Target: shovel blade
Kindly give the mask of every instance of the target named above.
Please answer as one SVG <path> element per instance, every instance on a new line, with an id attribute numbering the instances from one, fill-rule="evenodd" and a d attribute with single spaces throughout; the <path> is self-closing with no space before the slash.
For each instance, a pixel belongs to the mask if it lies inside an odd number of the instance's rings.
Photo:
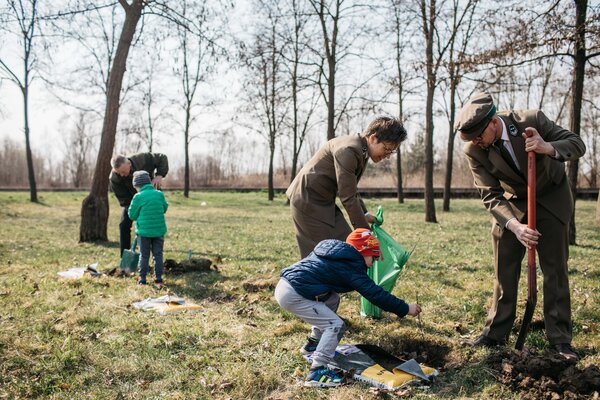
<path id="1" fill-rule="evenodd" d="M 532 320 L 537 300 L 536 296 L 535 297 L 528 298 L 525 311 L 515 347 L 519 351 L 523 349 L 524 344 L 528 331 L 529 326 Z"/>
<path id="2" fill-rule="evenodd" d="M 415 359 L 411 359 L 395 367 L 399 370 L 418 377 L 427 381 L 429 381 L 429 377 L 424 373 L 420 365 Z"/>

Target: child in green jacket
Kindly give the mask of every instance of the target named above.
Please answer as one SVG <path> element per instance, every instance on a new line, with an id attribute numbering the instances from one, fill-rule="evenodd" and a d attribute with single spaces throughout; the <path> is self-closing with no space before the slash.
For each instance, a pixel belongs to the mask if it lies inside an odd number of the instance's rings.
<path id="1" fill-rule="evenodd" d="M 164 215 L 168 208 L 168 204 L 163 193 L 157 190 L 152 186 L 150 176 L 148 172 L 142 170 L 136 171 L 133 175 L 133 185 L 138 192 L 133 198 L 130 206 L 128 210 L 128 214 L 131 220 L 136 221 L 136 232 L 140 246 L 139 273 L 138 285 L 147 285 L 146 277 L 149 267 L 149 260 L 150 252 L 152 252 L 155 263 L 155 283 L 161 287 L 164 285 L 162 277 L 163 269 L 163 258 L 164 236 L 167 230 Z"/>

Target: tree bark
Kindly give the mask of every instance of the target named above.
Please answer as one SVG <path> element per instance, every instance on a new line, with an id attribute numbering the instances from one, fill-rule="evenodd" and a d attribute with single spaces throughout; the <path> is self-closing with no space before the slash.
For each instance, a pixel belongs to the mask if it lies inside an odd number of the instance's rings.
<path id="1" fill-rule="evenodd" d="M 130 6 L 125 0 L 119 0 L 126 14 L 117 49 L 109 75 L 108 84 L 107 99 L 99 150 L 90 193 L 82 202 L 80 232 L 80 242 L 107 241 L 107 228 L 109 212 L 108 197 L 108 177 L 111 169 L 110 162 L 114 146 L 119 113 L 120 97 L 123 79 L 126 69 L 127 58 L 138 22 L 145 4 L 145 0 L 134 0 Z"/>
<path id="2" fill-rule="evenodd" d="M 450 206 L 451 188 L 453 169 L 453 163 L 454 145 L 456 134 L 454 127 L 456 100 L 456 91 L 457 83 L 455 74 L 456 70 L 454 66 L 452 66 L 450 76 L 450 109 L 448 137 L 446 166 L 443 199 L 443 212 L 450 212 Z"/>
<path id="3" fill-rule="evenodd" d="M 190 184 L 190 178 L 189 155 L 189 135 L 191 115 L 191 101 L 188 101 L 186 108 L 184 138 L 184 197 L 189 198 Z"/>
<path id="4" fill-rule="evenodd" d="M 575 53 L 572 80 L 572 100 L 570 114 L 570 128 L 573 133 L 580 136 L 581 118 L 581 112 L 583 97 L 583 93 L 585 74 L 586 53 L 585 32 L 586 22 L 587 0 L 575 0 L 576 12 L 575 39 Z M 578 170 L 579 160 L 575 159 L 568 163 L 568 176 L 574 204 L 576 200 Z M 573 211 L 569 225 L 569 244 L 576 245 L 575 207 L 573 207 Z"/>
<path id="5" fill-rule="evenodd" d="M 28 170 L 28 177 L 30 188 L 30 201 L 37 203 L 38 201 L 36 181 L 35 177 L 33 160 L 31 148 L 30 137 L 29 119 L 28 96 L 29 86 L 28 79 L 28 70 L 27 65 L 25 67 L 25 74 L 24 79 L 25 85 L 22 89 L 24 106 L 24 130 L 26 146 L 26 155 Z M 27 64 L 27 61 L 24 62 Z"/>
<path id="6" fill-rule="evenodd" d="M 600 225 L 600 192 L 597 199 L 596 214 L 596 224 Z"/>
<path id="7" fill-rule="evenodd" d="M 425 167 L 425 191 L 424 195 L 425 205 L 425 221 L 430 222 L 437 223 L 434 200 L 433 179 L 433 170 L 434 166 L 433 159 L 433 133 L 434 129 L 433 116 L 433 97 L 435 92 L 436 80 L 436 76 L 433 64 L 433 51 L 434 33 L 436 13 L 435 0 L 431 0 L 429 7 L 429 16 L 427 16 L 427 8 L 424 0 L 422 0 L 421 5 L 423 29 L 426 41 L 426 50 L 427 92 L 425 116 L 425 150 L 426 154 Z"/>

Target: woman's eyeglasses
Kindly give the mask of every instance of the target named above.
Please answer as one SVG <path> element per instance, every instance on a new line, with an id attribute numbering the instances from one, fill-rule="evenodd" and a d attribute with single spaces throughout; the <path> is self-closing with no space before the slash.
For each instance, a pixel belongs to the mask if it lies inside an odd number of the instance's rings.
<path id="1" fill-rule="evenodd" d="M 385 142 L 382 142 L 385 154 L 388 155 L 390 155 L 396 151 L 397 147 L 398 146 L 388 147 Z"/>

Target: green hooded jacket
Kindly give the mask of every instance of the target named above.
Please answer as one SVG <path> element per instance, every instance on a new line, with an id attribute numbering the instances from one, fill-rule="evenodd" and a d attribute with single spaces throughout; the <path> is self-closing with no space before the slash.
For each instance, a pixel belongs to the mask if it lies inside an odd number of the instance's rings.
<path id="1" fill-rule="evenodd" d="M 150 184 L 145 184 L 133 198 L 129 207 L 128 212 L 130 219 L 136 221 L 136 232 L 139 236 L 148 237 L 159 237 L 164 236 L 167 230 L 164 214 L 168 208 L 168 204 L 163 193 L 157 190 Z"/>
<path id="2" fill-rule="evenodd" d="M 110 176 L 110 188 L 114 193 L 122 207 L 128 207 L 136 193 L 135 189 L 132 182 L 134 172 L 142 170 L 147 171 L 152 180 L 156 174 L 165 178 L 169 169 L 167 156 L 163 154 L 146 152 L 147 153 L 139 153 L 128 157 L 131 163 L 131 169 L 130 173 L 126 178 L 112 172 Z"/>

